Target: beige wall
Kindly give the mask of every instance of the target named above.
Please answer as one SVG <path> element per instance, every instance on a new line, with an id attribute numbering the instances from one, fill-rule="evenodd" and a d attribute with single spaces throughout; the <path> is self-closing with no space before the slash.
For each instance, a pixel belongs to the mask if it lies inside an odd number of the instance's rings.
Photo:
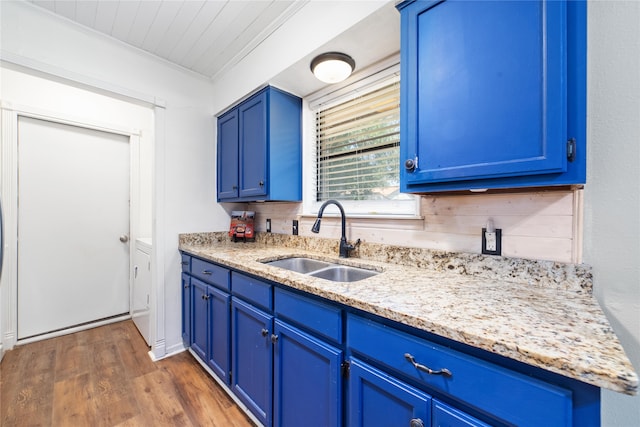
<path id="1" fill-rule="evenodd" d="M 446 196 L 422 196 L 420 214 L 422 219 L 376 219 L 348 218 L 347 236 L 350 240 L 361 239 L 369 242 L 461 252 L 479 253 L 481 248 L 481 228 L 485 227 L 488 219 L 492 219 L 496 228 L 501 228 L 503 236 L 503 256 L 569 262 L 581 262 L 581 249 L 582 191 L 550 191 L 544 192 L 505 194 L 477 194 Z M 302 205 L 295 203 L 265 204 L 249 204 L 251 210 L 256 211 L 257 231 L 264 231 L 266 219 L 271 218 L 273 233 L 291 233 L 292 219 L 300 219 L 300 235 L 311 235 L 310 230 L 314 218 L 302 216 Z M 341 237 L 338 219 L 330 219 L 325 215 L 320 237 Z"/>

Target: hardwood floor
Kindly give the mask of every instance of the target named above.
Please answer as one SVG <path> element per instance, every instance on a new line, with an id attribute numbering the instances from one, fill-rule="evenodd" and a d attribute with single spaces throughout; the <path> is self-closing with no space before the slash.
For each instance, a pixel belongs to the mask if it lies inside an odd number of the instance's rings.
<path id="1" fill-rule="evenodd" d="M 187 351 L 155 363 L 147 356 L 148 348 L 131 320 L 17 347 L 6 353 L 0 365 L 0 424 L 4 427 L 17 426 L 199 426 L 244 427 L 253 425 L 228 396 Z"/>

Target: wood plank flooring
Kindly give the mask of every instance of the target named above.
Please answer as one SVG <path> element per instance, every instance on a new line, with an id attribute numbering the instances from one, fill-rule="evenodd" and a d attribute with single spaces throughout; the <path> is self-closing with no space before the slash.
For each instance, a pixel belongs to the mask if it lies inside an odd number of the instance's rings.
<path id="1" fill-rule="evenodd" d="M 131 320 L 17 347 L 6 353 L 0 365 L 0 423 L 3 427 L 18 426 L 200 426 L 245 427 L 254 425 L 187 351 L 155 363 L 147 356 L 148 348 Z"/>

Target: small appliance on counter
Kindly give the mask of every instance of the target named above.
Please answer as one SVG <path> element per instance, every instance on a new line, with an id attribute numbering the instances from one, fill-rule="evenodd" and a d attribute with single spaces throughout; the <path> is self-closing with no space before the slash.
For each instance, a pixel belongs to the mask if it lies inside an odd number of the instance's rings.
<path id="1" fill-rule="evenodd" d="M 254 219 L 255 215 L 255 211 L 231 211 L 231 219 L 229 235 L 235 243 L 240 240 L 244 242 L 251 241 L 255 241 Z"/>

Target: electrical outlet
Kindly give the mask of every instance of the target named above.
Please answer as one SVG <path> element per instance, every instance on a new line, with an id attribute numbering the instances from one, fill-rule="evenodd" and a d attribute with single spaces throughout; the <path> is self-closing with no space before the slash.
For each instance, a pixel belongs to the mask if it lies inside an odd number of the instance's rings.
<path id="1" fill-rule="evenodd" d="M 489 231 L 489 233 L 486 228 L 482 228 L 482 254 L 495 255 L 501 255 L 501 229 L 496 229 L 495 228 L 493 232 Z"/>
<path id="2" fill-rule="evenodd" d="M 497 244 L 496 243 L 496 235 L 495 231 L 491 232 L 485 231 L 485 235 L 486 251 L 493 252 L 495 252 Z"/>
<path id="3" fill-rule="evenodd" d="M 266 232 L 269 233 L 271 232 L 271 219 L 267 218 L 266 221 Z"/>
<path id="4" fill-rule="evenodd" d="M 292 234 L 294 235 L 298 235 L 298 220 L 293 220 L 292 230 Z"/>

